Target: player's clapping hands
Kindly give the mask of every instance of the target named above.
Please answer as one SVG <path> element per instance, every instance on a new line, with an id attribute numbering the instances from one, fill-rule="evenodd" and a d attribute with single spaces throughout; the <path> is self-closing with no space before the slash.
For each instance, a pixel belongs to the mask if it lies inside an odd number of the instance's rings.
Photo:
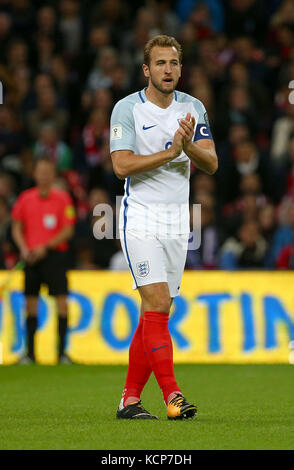
<path id="1" fill-rule="evenodd" d="M 186 117 L 180 121 L 180 128 L 183 132 L 182 133 L 184 139 L 183 147 L 185 151 L 185 148 L 192 141 L 194 134 L 195 123 L 195 119 L 193 115 L 192 118 L 190 113 L 187 113 Z"/>
<path id="2" fill-rule="evenodd" d="M 191 118 L 191 113 L 187 113 L 186 118 L 180 121 L 180 125 L 178 129 L 174 135 L 173 143 L 171 147 L 175 152 L 176 156 L 180 155 L 183 149 L 185 150 L 185 147 L 191 143 L 194 135 L 195 119 L 193 116 Z"/>
<path id="3" fill-rule="evenodd" d="M 185 134 L 182 128 L 180 126 L 176 132 L 175 131 L 173 142 L 171 148 L 173 151 L 176 157 L 180 155 L 183 149 L 184 143 L 184 136 Z"/>

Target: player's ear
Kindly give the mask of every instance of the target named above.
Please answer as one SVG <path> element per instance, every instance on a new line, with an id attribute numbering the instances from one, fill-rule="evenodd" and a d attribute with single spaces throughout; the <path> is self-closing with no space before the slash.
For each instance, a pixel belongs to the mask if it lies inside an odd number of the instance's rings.
<path id="1" fill-rule="evenodd" d="M 148 78 L 150 77 L 149 69 L 148 65 L 144 64 L 142 66 L 143 72 L 145 77 Z"/>

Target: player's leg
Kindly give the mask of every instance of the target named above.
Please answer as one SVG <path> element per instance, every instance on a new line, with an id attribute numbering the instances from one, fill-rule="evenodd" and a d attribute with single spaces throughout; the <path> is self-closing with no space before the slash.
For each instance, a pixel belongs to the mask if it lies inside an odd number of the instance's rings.
<path id="1" fill-rule="evenodd" d="M 171 305 L 174 298 L 179 295 L 181 282 L 186 260 L 188 237 L 187 235 L 179 236 L 177 239 L 171 239 L 161 240 L 164 247 L 165 261 L 169 289 L 171 297 Z M 168 398 L 167 409 L 167 415 L 169 419 L 184 419 L 193 417 L 197 412 L 197 407 L 186 400 L 182 394 L 173 394 Z"/>
<path id="2" fill-rule="evenodd" d="M 68 305 L 67 300 L 68 290 L 67 273 L 66 275 L 67 263 L 66 254 L 64 253 L 55 251 L 48 254 L 44 263 L 44 278 L 49 290 L 49 295 L 55 296 L 58 321 L 58 362 L 71 365 L 72 361 L 65 353 L 65 344 L 68 325 Z"/>
<path id="3" fill-rule="evenodd" d="M 126 406 L 136 401 L 140 400 L 141 393 L 150 376 L 152 370 L 145 348 L 143 340 L 143 323 L 144 313 L 150 306 L 150 304 L 145 304 L 142 295 L 141 297 L 142 301 L 140 311 L 140 316 L 139 323 L 132 339 L 129 350 L 129 363 L 126 381 L 123 393 L 123 405 Z M 156 290 L 156 284 L 151 285 L 154 286 Z"/>
<path id="4" fill-rule="evenodd" d="M 173 349 L 172 342 L 168 326 L 169 316 L 169 312 L 172 301 L 169 289 L 167 282 L 161 282 L 138 287 L 144 308 L 143 339 L 146 352 L 153 371 L 159 385 L 162 391 L 166 405 L 177 394 L 182 394 L 175 378 L 173 364 Z"/>
<path id="5" fill-rule="evenodd" d="M 25 282 L 25 286 L 24 291 L 26 302 L 26 352 L 20 361 L 20 364 L 27 364 L 35 361 L 35 335 L 37 328 L 37 315 L 38 297 L 40 289 L 41 284 L 41 280 L 39 268 L 39 264 L 35 265 L 26 265 L 24 272 Z"/>
<path id="6" fill-rule="evenodd" d="M 35 362 L 35 335 L 37 328 L 37 316 L 38 296 L 34 296 L 28 295 L 30 296 L 26 296 L 26 323 L 27 345 L 27 349 L 26 356 L 22 359 L 22 363 Z"/>
<path id="7" fill-rule="evenodd" d="M 65 353 L 65 346 L 66 336 L 68 325 L 68 310 L 67 295 L 56 295 L 56 304 L 58 315 L 58 335 L 59 341 L 58 352 L 59 362 L 64 363 L 73 363 L 70 359 Z"/>
<path id="8" fill-rule="evenodd" d="M 145 352 L 143 340 L 143 315 L 145 308 L 143 303 L 140 309 L 140 316 L 139 323 L 133 337 L 129 351 L 129 362 L 127 375 L 122 398 L 117 414 L 117 418 L 142 419 L 154 419 L 156 417 L 147 412 L 142 407 L 140 400 L 140 396 L 143 389 L 148 380 L 152 370 L 146 353 Z M 124 253 L 134 279 L 134 288 L 142 282 L 142 278 L 153 274 L 153 269 L 149 274 L 149 263 L 153 267 L 154 263 L 152 257 L 156 258 L 152 252 L 152 245 L 155 243 L 149 241 L 136 236 L 129 238 L 127 234 L 121 233 L 121 240 Z M 143 253 L 147 258 L 145 266 L 141 263 L 142 259 L 139 253 Z M 134 278 L 134 269 L 136 274 L 137 278 Z"/>
<path id="9" fill-rule="evenodd" d="M 144 348 L 143 337 L 143 309 L 141 305 L 139 322 L 131 342 L 129 350 L 129 363 L 127 375 L 122 398 L 123 404 L 125 406 L 140 400 L 141 393 L 150 376 L 152 370 Z"/>
<path id="10" fill-rule="evenodd" d="M 127 375 L 122 398 L 120 405 L 117 411 L 117 419 L 158 419 L 157 416 L 153 415 L 144 409 L 141 403 L 140 397 L 143 389 L 149 378 L 152 370 L 145 351 L 143 340 L 143 312 L 142 305 L 140 314 L 139 323 L 132 339 L 129 350 L 129 362 Z"/>

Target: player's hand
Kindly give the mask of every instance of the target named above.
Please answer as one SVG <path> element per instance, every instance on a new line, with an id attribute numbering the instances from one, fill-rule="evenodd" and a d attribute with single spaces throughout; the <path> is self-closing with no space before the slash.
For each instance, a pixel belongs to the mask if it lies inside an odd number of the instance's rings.
<path id="1" fill-rule="evenodd" d="M 180 128 L 183 129 L 184 133 L 184 144 L 183 146 L 184 150 L 187 145 L 192 141 L 194 135 L 195 129 L 194 131 L 195 125 L 195 119 L 193 115 L 191 118 L 191 113 L 187 113 L 185 119 L 181 120 L 180 123 Z"/>
<path id="2" fill-rule="evenodd" d="M 21 259 L 22 259 L 26 262 L 30 262 L 31 253 L 29 249 L 26 247 L 21 249 L 20 254 Z"/>
<path id="3" fill-rule="evenodd" d="M 37 247 L 31 252 L 30 261 L 33 264 L 38 261 L 42 259 L 46 256 L 47 252 L 47 248 L 44 246 L 40 246 L 38 247 Z"/>
<path id="4" fill-rule="evenodd" d="M 183 149 L 185 132 L 184 131 L 180 126 L 176 132 L 175 132 L 172 145 L 171 144 L 170 150 L 172 151 L 173 157 L 174 158 L 178 157 L 181 153 Z"/>

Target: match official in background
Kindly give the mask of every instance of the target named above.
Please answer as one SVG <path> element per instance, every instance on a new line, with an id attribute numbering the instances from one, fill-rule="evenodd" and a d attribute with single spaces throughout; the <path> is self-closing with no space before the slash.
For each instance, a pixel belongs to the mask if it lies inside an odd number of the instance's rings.
<path id="1" fill-rule="evenodd" d="M 74 234 L 75 212 L 71 198 L 67 192 L 54 188 L 55 172 L 54 163 L 49 159 L 44 157 L 39 159 L 36 164 L 34 175 L 36 186 L 21 193 L 14 206 L 12 212 L 13 225 L 12 230 L 13 237 L 20 251 L 21 258 L 25 261 L 25 285 L 26 307 L 27 354 L 21 359 L 19 363 L 30 363 L 35 361 L 34 338 L 37 327 L 37 310 L 38 298 L 41 284 L 48 285 L 49 295 L 55 296 L 58 315 L 59 349 L 59 363 L 71 363 L 70 359 L 64 352 L 68 313 L 67 299 L 68 289 L 66 273 L 67 267 L 66 255 L 68 248 L 68 241 Z"/>

